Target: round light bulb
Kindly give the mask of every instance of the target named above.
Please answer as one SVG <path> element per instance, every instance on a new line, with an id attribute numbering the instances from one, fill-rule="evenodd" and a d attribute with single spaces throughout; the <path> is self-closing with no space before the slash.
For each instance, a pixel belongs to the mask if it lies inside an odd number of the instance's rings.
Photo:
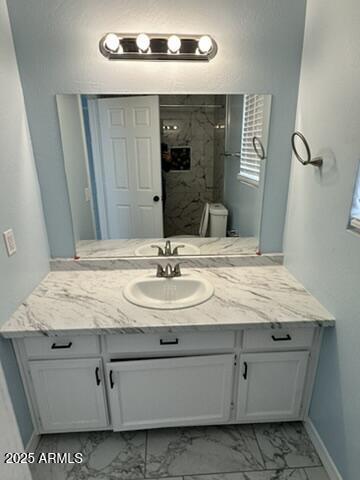
<path id="1" fill-rule="evenodd" d="M 136 39 L 136 43 L 138 47 L 142 52 L 146 52 L 149 48 L 150 44 L 150 38 L 144 33 L 142 33 L 138 35 Z"/>
<path id="2" fill-rule="evenodd" d="M 171 53 L 176 53 L 180 50 L 181 46 L 181 42 L 180 38 L 176 35 L 171 35 L 168 39 L 167 44 L 169 49 Z"/>
<path id="3" fill-rule="evenodd" d="M 113 33 L 108 33 L 110 34 L 107 34 L 104 40 L 104 44 L 106 49 L 112 52 L 117 52 L 119 49 L 120 45 L 120 41 L 117 35 Z"/>
<path id="4" fill-rule="evenodd" d="M 212 40 L 209 36 L 205 35 L 201 37 L 198 42 L 199 51 L 204 54 L 208 53 L 213 48 L 213 44 Z"/>

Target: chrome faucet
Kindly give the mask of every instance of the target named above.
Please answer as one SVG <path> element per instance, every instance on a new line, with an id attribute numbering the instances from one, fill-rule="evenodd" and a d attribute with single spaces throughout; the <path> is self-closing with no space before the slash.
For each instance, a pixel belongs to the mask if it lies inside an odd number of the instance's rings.
<path id="1" fill-rule="evenodd" d="M 170 240 L 167 240 L 165 243 L 165 251 L 164 249 L 165 256 L 170 256 L 172 255 L 171 244 Z"/>
<path id="2" fill-rule="evenodd" d="M 158 264 L 156 266 L 157 268 L 156 277 L 161 278 L 170 278 L 179 277 L 181 276 L 180 263 L 177 263 L 173 268 L 171 264 L 167 264 L 165 268 L 162 265 Z"/>
<path id="3" fill-rule="evenodd" d="M 158 256 L 175 256 L 179 254 L 178 249 L 183 247 L 184 249 L 185 245 L 180 245 L 176 246 L 172 251 L 171 246 L 171 242 L 170 240 L 166 240 L 164 249 L 158 245 L 151 245 L 151 248 L 155 248 L 158 249 Z"/>

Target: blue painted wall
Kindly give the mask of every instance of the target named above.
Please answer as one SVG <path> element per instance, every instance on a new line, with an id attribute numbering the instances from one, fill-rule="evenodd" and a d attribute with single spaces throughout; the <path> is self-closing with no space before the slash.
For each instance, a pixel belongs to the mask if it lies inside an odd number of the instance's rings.
<path id="1" fill-rule="evenodd" d="M 344 480 L 358 480 L 360 476 L 360 290 L 360 236 L 346 230 L 351 206 L 354 184 L 360 156 L 360 28 L 360 3 L 356 0 L 308 0 L 297 118 L 297 128 L 303 132 L 308 139 L 314 154 L 323 154 L 325 162 L 322 172 L 310 166 L 304 167 L 293 159 L 286 227 L 285 243 L 286 265 L 295 275 L 337 318 L 336 329 L 326 330 L 310 413 L 310 417 L 343 476 Z"/>
<path id="2" fill-rule="evenodd" d="M 0 325 L 6 321 L 11 314 L 47 273 L 49 256 L 38 182 L 29 134 L 22 90 L 19 77 L 11 34 L 7 9 L 5 0 L 0 0 L 0 77 L 1 81 L 0 96 L 0 150 L 1 154 L 0 169 L 0 232 L 13 228 L 17 244 L 18 253 L 9 258 L 6 253 L 2 238 L 0 238 Z M 11 342 L 0 337 L 0 359 L 4 370 L 23 442 L 27 443 L 33 431 L 31 419 Z"/>
<path id="3" fill-rule="evenodd" d="M 264 205 L 262 229 L 262 251 L 281 251 L 288 188 L 290 148 L 289 137 L 294 126 L 304 22 L 305 0 L 290 1 L 286 0 L 207 0 L 205 14 L 202 0 L 182 0 L 180 9 L 178 0 L 158 0 L 155 5 L 147 0 L 108 0 L 104 3 L 97 0 L 78 0 L 71 2 L 60 0 L 12 0 L 8 3 L 24 92 L 43 199 L 52 256 L 74 256 L 74 246 L 69 201 L 67 192 L 54 95 L 60 93 L 104 94 L 115 93 L 232 93 L 255 92 L 273 94 L 271 135 L 269 140 L 267 168 L 264 191 Z M 158 62 L 108 62 L 99 52 L 98 41 L 106 31 L 184 31 L 184 24 L 189 32 L 210 32 L 219 43 L 219 53 L 209 64 L 168 62 L 166 66 Z"/>

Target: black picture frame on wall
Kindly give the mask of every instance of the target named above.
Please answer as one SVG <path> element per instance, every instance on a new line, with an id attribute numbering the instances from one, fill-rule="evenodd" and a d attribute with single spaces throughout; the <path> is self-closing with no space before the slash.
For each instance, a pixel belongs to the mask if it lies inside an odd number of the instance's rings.
<path id="1" fill-rule="evenodd" d="M 191 171 L 191 146 L 177 146 L 175 147 L 171 147 L 170 150 L 171 157 L 170 168 L 171 171 Z"/>

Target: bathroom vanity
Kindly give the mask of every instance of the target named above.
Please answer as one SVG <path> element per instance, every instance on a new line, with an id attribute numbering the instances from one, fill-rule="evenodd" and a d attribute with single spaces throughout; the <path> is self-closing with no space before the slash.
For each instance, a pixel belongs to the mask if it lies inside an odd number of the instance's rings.
<path id="1" fill-rule="evenodd" d="M 307 414 L 317 364 L 323 328 L 334 326 L 334 319 L 283 267 L 270 259 L 252 257 L 246 260 L 227 261 L 223 264 L 204 267 L 199 260 L 193 259 L 183 271 L 201 275 L 214 285 L 215 295 L 207 302 L 192 308 L 164 311 L 140 308 L 123 299 L 122 290 L 133 277 L 154 271 L 154 267 L 123 263 L 124 269 L 89 270 L 83 265 L 67 271 L 52 271 L 1 329 L 2 335 L 13 340 L 36 430 L 41 433 L 112 429 L 116 431 L 176 426 L 302 420 Z"/>

